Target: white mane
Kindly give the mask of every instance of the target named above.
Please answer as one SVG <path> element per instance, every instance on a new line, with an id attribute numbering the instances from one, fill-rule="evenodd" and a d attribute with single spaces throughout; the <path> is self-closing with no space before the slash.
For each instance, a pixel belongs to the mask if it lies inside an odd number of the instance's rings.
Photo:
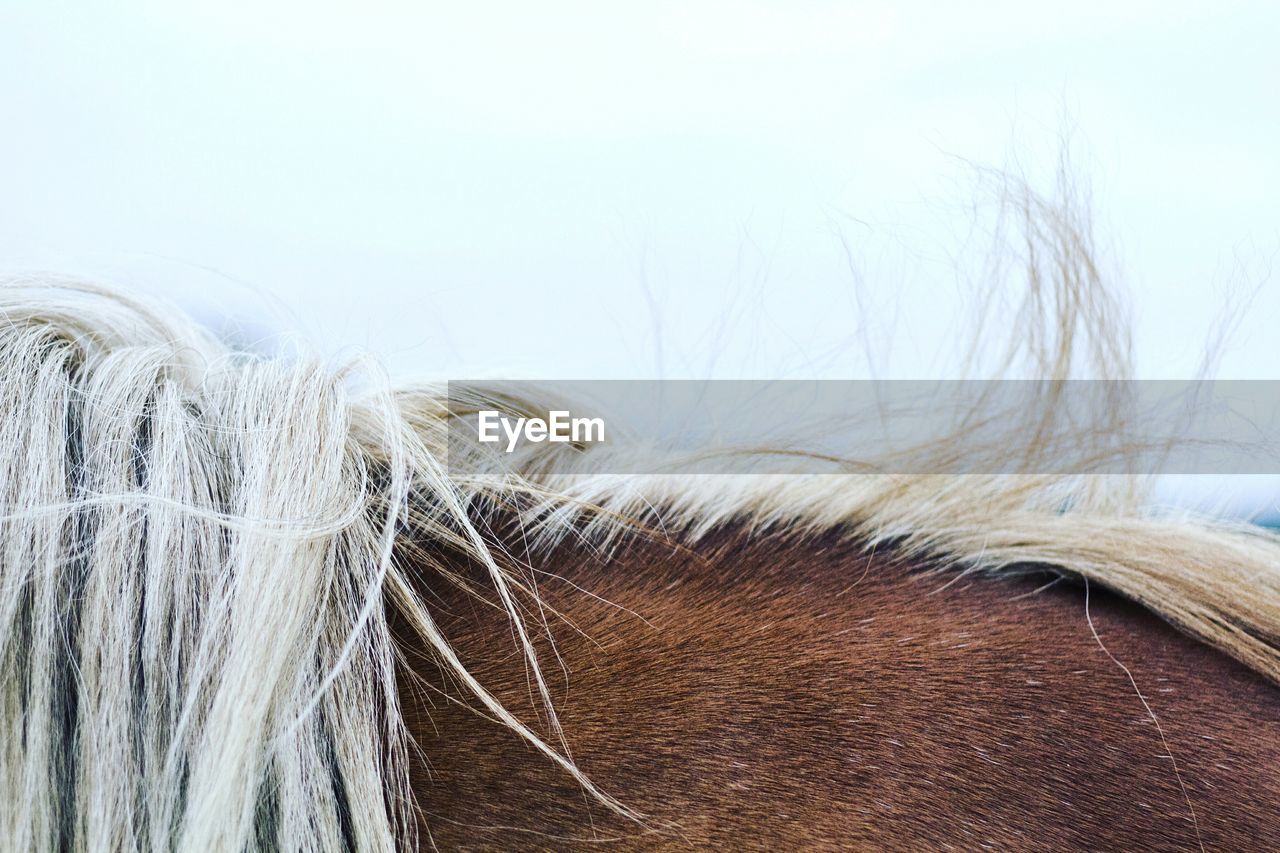
<path id="1" fill-rule="evenodd" d="M 262 358 L 235 352 L 178 314 L 92 285 L 22 280 L 0 287 L 0 801 L 0 847 L 97 849 L 392 848 L 411 839 L 413 798 L 406 777 L 407 739 L 397 703 L 395 642 L 388 627 L 387 607 L 399 608 L 439 660 L 496 716 L 574 774 L 597 797 L 627 812 L 578 773 L 559 745 L 544 743 L 489 695 L 434 627 L 428 605 L 414 593 L 400 547 L 405 530 L 464 550 L 486 563 L 550 710 L 550 702 L 511 590 L 521 582 L 496 564 L 470 516 L 503 506 L 547 541 L 572 532 L 604 542 L 642 525 L 690 542 L 730 521 L 748 521 L 757 531 L 838 528 L 871 547 L 883 542 L 963 571 L 1006 571 L 1035 563 L 1115 589 L 1274 680 L 1280 681 L 1280 540 L 1258 528 L 1209 520 L 1150 516 L 1137 479 L 1033 476 L 650 476 L 584 476 L 535 455 L 518 471 L 451 479 L 440 463 L 449 408 L 440 387 L 394 389 L 366 369 L 362 394 L 349 390 L 361 364 L 337 368 L 303 357 Z M 1111 372 L 1124 362 L 1107 331 L 1107 303 L 1071 223 L 1051 220 L 1039 239 L 1059 251 L 1031 281 L 1029 309 L 1056 313 L 1057 325 L 1024 343 L 1049 375 L 1060 375 L 1079 359 L 1082 341 Z"/>

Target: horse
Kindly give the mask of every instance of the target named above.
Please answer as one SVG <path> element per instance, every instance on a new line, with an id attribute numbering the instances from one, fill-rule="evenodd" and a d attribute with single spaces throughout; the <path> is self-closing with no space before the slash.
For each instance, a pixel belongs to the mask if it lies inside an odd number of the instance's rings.
<path id="1" fill-rule="evenodd" d="M 461 471 L 446 463 L 448 432 L 459 406 L 439 385 L 395 386 L 365 361 L 337 364 L 303 353 L 240 352 L 177 310 L 93 283 L 24 277 L 0 287 L 0 801 L 0 847 L 13 850 L 772 849 L 1259 849 L 1280 847 L 1280 536 L 1223 518 L 1153 513 L 1136 478 L 1023 472 L 982 475 L 849 471 L 825 477 L 753 472 L 705 476 L 676 467 L 646 476 L 587 474 L 541 450 L 511 469 Z M 1030 277 L 1027 306 L 1057 312 L 1018 345 L 1040 356 L 1043 376 L 1064 377 L 1082 358 L 1112 371 L 1121 360 L 1109 304 L 1076 232 L 1051 228 L 1046 275 Z M 1003 436 L 1030 460 L 1061 447 L 1019 420 Z M 523 400 L 511 408 L 546 412 L 546 401 Z M 1033 424 L 1055 423 L 1050 407 Z"/>

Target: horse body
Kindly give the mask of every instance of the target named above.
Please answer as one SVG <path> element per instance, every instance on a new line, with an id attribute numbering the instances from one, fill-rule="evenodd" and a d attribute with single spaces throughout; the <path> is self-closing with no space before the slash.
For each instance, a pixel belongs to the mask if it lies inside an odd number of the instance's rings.
<path id="1" fill-rule="evenodd" d="M 408 650 L 413 671 L 400 678 L 405 717 L 422 751 L 411 772 L 422 813 L 421 835 L 443 849 L 677 849 L 954 848 L 1255 849 L 1280 847 L 1280 707 L 1273 684 L 1124 600 L 1029 567 L 1022 576 L 960 576 L 866 547 L 836 532 L 806 538 L 728 527 L 686 547 L 635 536 L 605 557 L 579 542 L 527 556 L 550 627 L 537 642 L 573 760 L 598 786 L 644 816 L 639 824 L 605 809 L 561 770 L 504 726 L 489 721 L 429 657 Z M 513 649 L 506 611 L 427 571 L 418 582 L 438 606 L 443 631 L 508 708 L 535 718 L 525 662 Z M 453 560 L 452 568 L 481 586 L 484 573 Z"/>
<path id="2" fill-rule="evenodd" d="M 1013 423 L 989 452 L 1028 459 L 1026 474 L 982 476 L 849 472 L 814 478 L 749 474 L 699 477 L 675 464 L 641 477 L 582 475 L 571 453 L 522 456 L 524 468 L 457 472 L 444 463 L 455 401 L 435 386 L 353 388 L 352 372 L 307 359 L 240 354 L 182 317 L 89 285 L 17 282 L 0 290 L 0 758 L 0 849 L 216 851 L 567 848 L 1280 848 L 1280 536 L 1243 524 L 1149 512 L 1136 477 L 1092 478 L 1035 473 L 1055 451 L 1053 406 Z M 1101 323 L 1078 277 L 1067 276 L 1056 295 L 1063 311 L 1060 356 L 1044 375 L 1066 375 L 1079 322 Z M 545 412 L 545 400 L 501 400 L 512 414 Z"/>

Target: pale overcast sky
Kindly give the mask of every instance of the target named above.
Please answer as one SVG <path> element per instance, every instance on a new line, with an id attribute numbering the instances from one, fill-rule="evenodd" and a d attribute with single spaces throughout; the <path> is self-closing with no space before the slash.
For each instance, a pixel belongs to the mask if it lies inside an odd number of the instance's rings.
<path id="1" fill-rule="evenodd" d="M 1176 376 L 1191 370 L 1226 293 L 1263 283 L 1280 246 L 1279 5 L 1272 2 L 877 3 L 842 0 L 601 3 L 278 2 L 271 0 L 81 3 L 33 0 L 0 6 L 0 269 L 70 271 L 168 295 L 212 320 L 239 324 L 246 335 L 297 329 L 325 352 L 372 347 L 403 377 L 858 377 L 873 364 L 884 376 L 944 373 L 960 315 L 951 253 L 965 228 L 970 175 L 960 158 L 1043 176 L 1069 126 L 1078 176 L 1092 184 L 1100 231 L 1134 289 L 1143 375 Z M 1250 305 L 1222 365 L 1228 376 L 1273 378 L 1280 289 L 1263 286 Z M 877 344 L 870 357 L 858 338 L 870 328 Z M 852 249 L 860 296 L 843 245 Z"/>

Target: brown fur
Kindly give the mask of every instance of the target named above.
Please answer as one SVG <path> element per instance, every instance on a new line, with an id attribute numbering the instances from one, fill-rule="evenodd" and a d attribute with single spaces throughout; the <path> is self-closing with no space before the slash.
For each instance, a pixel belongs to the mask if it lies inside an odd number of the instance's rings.
<path id="1" fill-rule="evenodd" d="M 480 716 L 442 670 L 411 646 L 400 692 L 407 721 L 422 751 L 412 770 L 423 816 L 422 840 L 444 849 L 833 848 L 1198 848 L 1236 850 L 1280 847 L 1280 692 L 1258 675 L 1094 586 L 1088 612 L 1107 651 L 1129 670 L 1159 723 L 1158 729 L 1126 674 L 1100 646 L 1086 619 L 1084 588 L 1064 580 L 1031 595 L 1052 576 L 964 577 L 902 564 L 890 553 L 870 554 L 832 534 L 806 540 L 727 529 L 687 550 L 636 538 L 605 560 L 583 544 L 567 544 L 531 560 L 540 593 L 564 618 L 548 617 L 556 649 L 543 638 L 539 646 L 573 759 L 604 790 L 647 817 L 641 826 L 609 812 L 513 732 Z M 517 714 L 534 721 L 538 714 L 505 614 L 425 571 L 418 578 L 446 633 L 477 676 Z"/>

